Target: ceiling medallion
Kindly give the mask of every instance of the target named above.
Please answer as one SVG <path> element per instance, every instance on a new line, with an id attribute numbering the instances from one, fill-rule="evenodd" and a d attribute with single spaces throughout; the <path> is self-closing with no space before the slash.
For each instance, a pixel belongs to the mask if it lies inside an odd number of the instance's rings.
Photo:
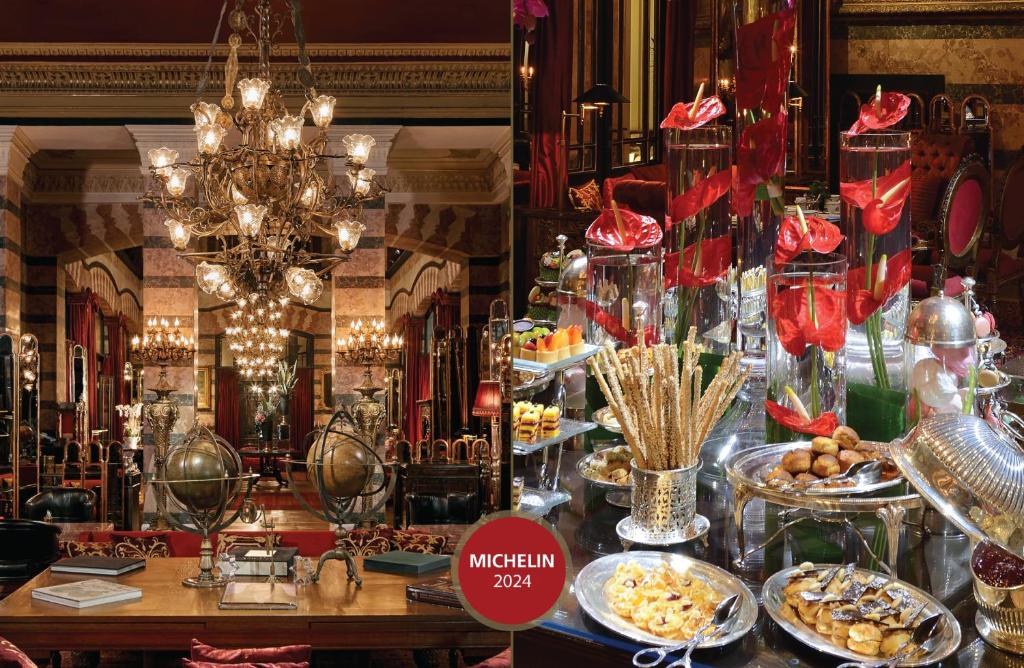
<path id="1" fill-rule="evenodd" d="M 168 216 L 165 223 L 172 244 L 182 258 L 195 265 L 199 289 L 226 301 L 257 293 L 273 300 L 288 295 L 305 304 L 315 303 L 323 293 L 323 278 L 355 249 L 365 228 L 360 219 L 363 203 L 381 198 L 385 191 L 366 164 L 376 140 L 370 135 L 353 134 L 342 138 L 345 155 L 329 155 L 327 130 L 333 118 L 336 98 L 317 93 L 306 53 L 298 1 L 292 0 L 292 21 L 298 47 L 298 79 L 303 86 L 307 102 L 292 116 L 271 76 L 271 37 L 284 23 L 279 16 L 272 27 L 271 0 L 255 0 L 255 32 L 251 16 L 244 11 L 244 0 L 229 14 L 230 50 L 225 67 L 225 93 L 219 105 L 201 101 L 209 71 L 200 83 L 193 110 L 198 154 L 194 160 L 179 163 L 177 151 L 166 147 L 149 150 L 150 172 L 163 189 L 146 193 L 143 200 L 159 207 Z M 239 71 L 238 52 L 245 31 L 255 39 L 259 55 L 255 73 L 234 83 Z M 335 241 L 337 253 L 319 253 L 311 242 L 314 236 L 327 236 Z M 347 178 L 336 182 L 329 161 L 345 159 Z M 240 138 L 234 146 L 224 145 L 229 133 L 237 129 Z M 202 250 L 189 250 L 196 239 L 208 239 L 213 243 L 196 244 Z M 315 130 L 304 133 L 307 115 Z"/>

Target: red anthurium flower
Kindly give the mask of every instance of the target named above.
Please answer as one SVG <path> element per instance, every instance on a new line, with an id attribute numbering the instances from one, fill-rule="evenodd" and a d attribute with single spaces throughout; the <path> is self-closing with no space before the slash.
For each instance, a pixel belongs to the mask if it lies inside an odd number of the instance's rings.
<path id="1" fill-rule="evenodd" d="M 807 345 L 815 345 L 826 351 L 835 352 L 845 345 L 846 323 L 846 293 L 827 287 L 826 282 L 814 280 L 814 315 L 812 319 L 807 284 L 784 289 L 770 296 L 769 306 L 775 321 L 777 335 L 785 350 L 794 357 L 803 355 Z"/>
<path id="2" fill-rule="evenodd" d="M 867 102 L 861 106 L 858 118 L 849 129 L 849 134 L 854 135 L 860 134 L 866 131 L 883 129 L 893 126 L 905 117 L 909 108 L 910 100 L 908 96 L 898 93 L 889 93 L 881 94 L 879 89 L 879 93 Z"/>
<path id="3" fill-rule="evenodd" d="M 682 102 L 675 104 L 660 125 L 661 129 L 672 128 L 684 130 L 690 130 L 704 125 L 710 121 L 724 114 L 726 110 L 724 105 L 716 95 L 697 102 L 697 111 L 691 116 L 693 103 Z"/>
<path id="4" fill-rule="evenodd" d="M 821 253 L 830 253 L 836 249 L 842 241 L 844 237 L 837 226 L 821 218 L 810 216 L 803 218 L 807 228 L 805 233 L 798 216 L 786 216 L 780 226 L 779 237 L 776 244 L 775 261 L 777 267 L 787 263 L 804 251 L 811 250 Z"/>
<path id="5" fill-rule="evenodd" d="M 733 177 L 731 207 L 732 213 L 740 217 L 743 217 L 751 215 L 756 197 L 756 184 L 747 183 L 739 178 L 739 167 L 734 167 L 733 172 Z"/>
<path id="6" fill-rule="evenodd" d="M 664 269 L 665 275 L 665 288 L 669 289 L 678 285 L 689 288 L 694 287 L 704 287 L 712 285 L 727 272 L 731 262 L 732 241 L 729 235 L 704 240 L 701 244 L 701 252 L 699 266 L 695 272 L 693 268 L 694 262 L 695 243 L 684 248 L 682 269 L 678 269 L 679 252 L 668 253 L 665 257 Z"/>
<path id="7" fill-rule="evenodd" d="M 514 0 L 513 7 L 513 14 L 514 24 L 518 27 L 530 31 L 534 29 L 536 25 L 536 19 L 548 16 L 549 10 L 547 6 L 543 0 Z"/>
<path id="8" fill-rule="evenodd" d="M 636 345 L 638 337 L 633 333 L 627 332 L 620 319 L 601 309 L 591 301 L 584 299 L 579 301 L 583 306 L 587 317 L 616 340 L 622 342 L 627 346 Z M 647 345 L 653 345 L 658 342 L 654 325 L 648 325 L 645 329 L 645 341 Z"/>
<path id="9" fill-rule="evenodd" d="M 909 247 L 884 263 L 881 287 L 877 284 L 881 262 L 873 264 L 872 286 L 876 289 L 870 290 L 866 289 L 866 265 L 848 271 L 847 282 L 849 295 L 848 304 L 848 313 L 850 322 L 858 326 L 903 288 L 911 279 L 911 251 Z"/>
<path id="10" fill-rule="evenodd" d="M 671 204 L 669 222 L 680 222 L 695 215 L 710 206 L 723 196 L 731 188 L 732 170 L 725 170 L 713 174 L 707 178 L 703 178 L 682 194 L 674 198 Z"/>
<path id="11" fill-rule="evenodd" d="M 781 175 L 785 157 L 787 124 L 786 126 L 786 113 L 781 112 L 761 120 L 745 129 L 741 135 L 738 150 L 738 178 L 743 182 L 755 185 L 766 182 L 773 177 Z"/>
<path id="12" fill-rule="evenodd" d="M 773 401 L 765 400 L 765 411 L 779 424 L 795 432 L 819 436 L 831 436 L 839 425 L 838 417 L 833 412 L 826 412 L 811 420 L 805 419 L 794 410 L 783 406 Z"/>
<path id="13" fill-rule="evenodd" d="M 591 224 L 586 233 L 587 242 L 620 251 L 631 251 L 636 248 L 645 248 L 660 244 L 662 239 L 662 229 L 653 218 L 636 213 L 624 208 L 619 208 L 623 231 L 620 230 L 613 209 L 604 209 L 598 218 Z"/>
<path id="14" fill-rule="evenodd" d="M 791 48 L 794 42 L 795 15 L 791 7 L 764 17 L 737 29 L 737 41 L 736 96 L 738 107 L 742 109 L 761 109 L 772 114 L 781 109 L 788 83 L 788 79 L 792 58 Z"/>
<path id="15" fill-rule="evenodd" d="M 872 183 L 870 179 L 861 181 L 840 183 L 840 196 L 845 202 L 862 210 L 862 221 L 867 231 L 876 235 L 886 234 L 894 229 L 900 221 L 905 204 L 911 194 L 911 162 L 907 160 L 890 173 L 877 179 L 874 188 L 875 197 L 872 197 Z"/>

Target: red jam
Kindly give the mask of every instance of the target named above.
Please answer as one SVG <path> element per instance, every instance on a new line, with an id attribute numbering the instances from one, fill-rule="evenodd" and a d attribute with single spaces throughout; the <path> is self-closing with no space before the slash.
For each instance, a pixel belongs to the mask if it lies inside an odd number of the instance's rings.
<path id="1" fill-rule="evenodd" d="M 1024 560 L 991 543 L 983 542 L 976 547 L 973 553 L 971 563 L 973 572 L 981 581 L 990 586 L 1001 588 L 1006 588 L 1024 585 Z"/>

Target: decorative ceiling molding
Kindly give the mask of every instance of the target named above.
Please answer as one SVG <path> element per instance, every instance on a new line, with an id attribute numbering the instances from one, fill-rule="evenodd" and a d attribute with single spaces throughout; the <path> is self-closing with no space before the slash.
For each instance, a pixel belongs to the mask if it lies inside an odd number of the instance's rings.
<path id="1" fill-rule="evenodd" d="M 60 58 L 190 58 L 207 59 L 210 49 L 210 44 L 150 43 L 36 43 L 0 42 L 0 57 L 8 58 L 29 57 Z M 507 61 L 510 57 L 511 45 L 499 43 L 407 43 L 348 44 L 342 43 L 325 44 L 307 44 L 307 53 L 312 58 L 357 58 L 364 59 L 401 58 L 491 59 Z M 297 57 L 297 46 L 293 44 L 276 44 L 273 50 L 273 57 Z M 256 56 L 255 46 L 250 43 L 240 46 L 239 55 L 244 58 Z M 229 50 L 227 44 L 217 44 L 214 58 L 226 58 Z"/>
<path id="2" fill-rule="evenodd" d="M 945 14 L 984 16 L 1007 14 L 1018 14 L 1024 11 L 1024 0 L 843 0 L 839 3 L 838 12 L 839 16 L 883 16 L 906 15 L 911 16 Z"/>
<path id="3" fill-rule="evenodd" d="M 491 179 L 487 171 L 480 170 L 470 171 L 455 170 L 435 171 L 394 170 L 388 175 L 387 184 L 392 193 L 474 193 L 489 194 L 491 190 Z"/>
<path id="4" fill-rule="evenodd" d="M 10 93 L 169 94 L 194 94 L 205 70 L 205 63 L 188 62 L 174 63 L 130 63 L 108 62 L 86 63 L 56 62 L 7 62 L 0 70 L 0 90 Z M 422 62 L 318 63 L 316 67 L 317 88 L 337 95 L 386 92 L 403 95 L 422 92 L 468 93 L 508 92 L 511 76 L 507 62 Z M 280 82 L 283 92 L 297 94 L 303 90 L 294 76 L 294 66 L 277 64 L 273 68 L 275 81 Z M 223 90 L 223 68 L 213 67 L 207 90 Z"/>
<path id="5" fill-rule="evenodd" d="M 93 203 L 138 202 L 141 193 L 145 191 L 146 179 L 135 169 L 124 171 L 88 171 L 40 170 L 31 165 L 26 171 L 25 193 L 33 203 Z"/>

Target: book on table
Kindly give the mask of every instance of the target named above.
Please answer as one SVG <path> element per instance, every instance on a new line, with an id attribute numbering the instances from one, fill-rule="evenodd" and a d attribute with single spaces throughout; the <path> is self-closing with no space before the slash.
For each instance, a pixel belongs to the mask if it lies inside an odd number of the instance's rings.
<path id="1" fill-rule="evenodd" d="M 84 608 L 104 604 L 138 599 L 142 598 L 142 590 L 136 587 L 132 587 L 105 580 L 95 579 L 90 579 L 81 581 L 33 589 L 31 596 L 36 599 L 75 608 Z"/>
<path id="2" fill-rule="evenodd" d="M 450 556 L 401 551 L 391 551 L 377 555 L 365 557 L 363 563 L 365 570 L 382 572 L 403 575 L 420 575 L 450 567 Z"/>
<path id="3" fill-rule="evenodd" d="M 450 576 L 445 576 L 435 580 L 414 584 L 407 585 L 406 594 L 408 600 L 456 608 L 463 608 L 456 593 Z"/>
<path id="4" fill-rule="evenodd" d="M 227 583 L 219 604 L 219 609 L 236 610 L 258 609 L 269 610 L 289 610 L 297 608 L 297 590 L 294 584 L 277 582 L 245 583 L 236 581 Z"/>
<path id="5" fill-rule="evenodd" d="M 146 567 L 146 560 L 142 558 L 123 558 L 87 555 L 81 556 L 64 558 L 51 565 L 51 571 L 57 573 L 72 573 L 111 576 L 117 576 Z"/>
<path id="6" fill-rule="evenodd" d="M 298 551 L 296 547 L 275 547 L 272 553 L 263 547 L 237 546 L 229 550 L 229 554 L 235 559 L 236 571 L 236 576 L 259 576 L 266 577 L 270 575 L 271 565 L 273 565 L 274 575 L 278 577 L 287 577 Z"/>

